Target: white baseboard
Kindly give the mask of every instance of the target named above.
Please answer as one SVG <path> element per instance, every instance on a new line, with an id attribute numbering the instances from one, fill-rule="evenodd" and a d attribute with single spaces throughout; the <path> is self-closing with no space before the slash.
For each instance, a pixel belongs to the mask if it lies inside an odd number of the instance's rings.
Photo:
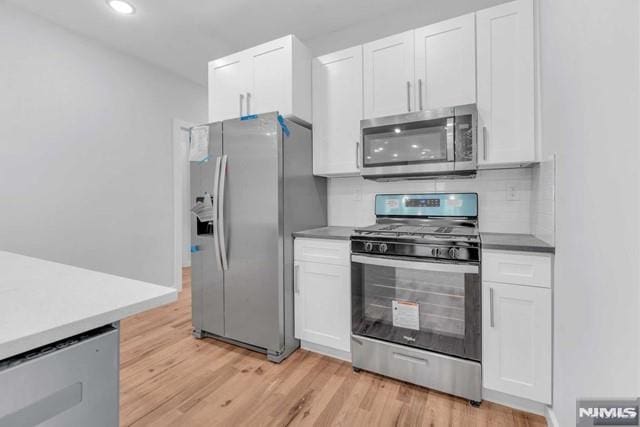
<path id="1" fill-rule="evenodd" d="M 486 400 L 506 406 L 523 411 L 543 416 L 546 416 L 548 406 L 542 403 L 499 392 L 494 390 L 483 388 L 482 394 L 484 400 Z"/>
<path id="2" fill-rule="evenodd" d="M 559 427 L 559 423 L 555 414 L 552 407 L 546 407 L 545 416 L 548 427 Z"/>
<path id="3" fill-rule="evenodd" d="M 345 351 L 339 350 L 314 343 L 302 340 L 301 341 L 301 348 L 303 349 L 331 357 L 345 361 L 351 363 L 351 353 Z"/>

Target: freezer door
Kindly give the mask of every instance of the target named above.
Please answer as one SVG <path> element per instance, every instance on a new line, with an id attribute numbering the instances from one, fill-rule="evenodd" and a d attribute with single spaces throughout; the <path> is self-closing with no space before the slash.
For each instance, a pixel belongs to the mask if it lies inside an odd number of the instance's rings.
<path id="1" fill-rule="evenodd" d="M 192 271 L 192 309 L 193 327 L 198 332 L 203 331 L 219 335 L 224 335 L 224 308 L 223 285 L 223 273 L 219 265 L 216 237 L 214 233 L 214 223 L 200 223 L 193 213 L 191 217 Z M 205 192 L 215 198 L 217 192 L 216 186 L 219 176 L 215 173 L 222 154 L 222 123 L 214 123 L 209 126 L 209 160 L 205 162 L 191 162 L 191 203 L 195 204 L 197 198 L 205 197 Z M 220 201 L 215 199 L 214 205 Z"/>
<path id="2" fill-rule="evenodd" d="M 282 133 L 275 112 L 248 119 L 237 119 L 223 122 L 223 153 L 227 158 L 224 198 L 220 200 L 224 213 L 223 233 L 228 265 L 225 275 L 224 291 L 225 305 L 225 335 L 229 338 L 276 352 L 284 347 L 282 327 L 284 321 L 283 300 L 282 187 Z"/>

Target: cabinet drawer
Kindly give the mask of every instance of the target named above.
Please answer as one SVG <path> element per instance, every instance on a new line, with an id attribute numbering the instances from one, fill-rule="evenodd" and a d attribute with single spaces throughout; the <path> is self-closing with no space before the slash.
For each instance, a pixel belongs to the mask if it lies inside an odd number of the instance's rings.
<path id="1" fill-rule="evenodd" d="M 349 241 L 341 241 L 322 239 L 295 238 L 295 251 L 294 255 L 296 261 L 303 261 L 348 266 L 350 263 L 350 256 Z"/>
<path id="2" fill-rule="evenodd" d="M 501 283 L 518 284 L 550 288 L 551 286 L 551 255 L 483 250 L 482 259 L 482 280 Z"/>

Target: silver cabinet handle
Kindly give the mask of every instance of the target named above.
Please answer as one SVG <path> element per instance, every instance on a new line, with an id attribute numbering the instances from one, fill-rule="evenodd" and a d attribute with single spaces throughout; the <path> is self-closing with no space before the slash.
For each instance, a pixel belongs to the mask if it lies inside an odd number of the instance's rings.
<path id="1" fill-rule="evenodd" d="M 482 130 L 483 134 L 483 160 L 487 161 L 487 146 L 488 136 L 487 127 L 485 126 L 484 125 Z"/>
<path id="2" fill-rule="evenodd" d="M 408 81 L 406 82 L 407 94 L 407 106 L 408 112 L 411 112 L 411 102 L 410 95 L 411 85 L 410 81 Z"/>
<path id="3" fill-rule="evenodd" d="M 226 244 L 224 224 L 224 214 L 225 192 L 225 186 L 227 167 L 228 159 L 227 155 L 223 155 L 221 161 L 221 165 L 219 183 L 219 201 L 218 208 L 219 206 L 218 223 L 218 241 L 221 255 L 222 267 L 224 271 L 228 271 L 228 262 L 226 248 Z"/>
<path id="4" fill-rule="evenodd" d="M 490 292 L 490 327 L 494 327 L 495 326 L 494 317 L 494 290 L 493 288 L 489 288 Z"/>
<path id="5" fill-rule="evenodd" d="M 250 104 L 251 93 L 249 92 L 248 92 L 246 94 L 246 104 L 247 110 L 246 108 L 247 114 L 248 115 L 252 114 L 251 113 Z"/>
<path id="6" fill-rule="evenodd" d="M 360 142 L 358 141 L 356 141 L 356 168 L 359 169 L 360 169 Z"/>
<path id="7" fill-rule="evenodd" d="M 221 254 L 218 237 L 219 231 L 218 223 L 219 187 L 219 180 L 221 165 L 221 157 L 216 157 L 215 176 L 214 174 L 213 215 L 214 215 L 213 222 L 214 244 L 214 254 L 216 261 L 218 271 L 222 271 Z"/>
<path id="8" fill-rule="evenodd" d="M 245 95 L 241 94 L 239 96 L 239 101 L 240 117 L 244 116 L 243 115 L 243 108 L 244 96 Z"/>
<path id="9" fill-rule="evenodd" d="M 419 103 L 419 110 L 423 110 L 423 102 L 422 83 L 422 79 L 418 79 L 418 85 Z"/>
<path id="10" fill-rule="evenodd" d="M 299 285 L 299 271 L 300 265 L 298 264 L 297 263 L 294 267 L 294 292 L 297 294 L 301 293 L 300 292 Z"/>

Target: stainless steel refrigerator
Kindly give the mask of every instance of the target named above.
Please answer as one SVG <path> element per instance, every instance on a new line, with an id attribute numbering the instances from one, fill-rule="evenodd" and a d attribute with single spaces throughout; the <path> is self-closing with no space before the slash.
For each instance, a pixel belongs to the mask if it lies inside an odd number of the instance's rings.
<path id="1" fill-rule="evenodd" d="M 311 129 L 293 120 L 283 118 L 275 112 L 209 124 L 208 161 L 191 162 L 191 192 L 193 204 L 210 197 L 213 207 L 213 221 L 203 221 L 192 215 L 191 239 L 192 247 L 192 317 L 195 338 L 212 337 L 266 353 L 269 360 L 279 363 L 300 345 L 294 336 L 293 277 L 293 232 L 326 225 L 326 179 L 313 176 Z"/>

